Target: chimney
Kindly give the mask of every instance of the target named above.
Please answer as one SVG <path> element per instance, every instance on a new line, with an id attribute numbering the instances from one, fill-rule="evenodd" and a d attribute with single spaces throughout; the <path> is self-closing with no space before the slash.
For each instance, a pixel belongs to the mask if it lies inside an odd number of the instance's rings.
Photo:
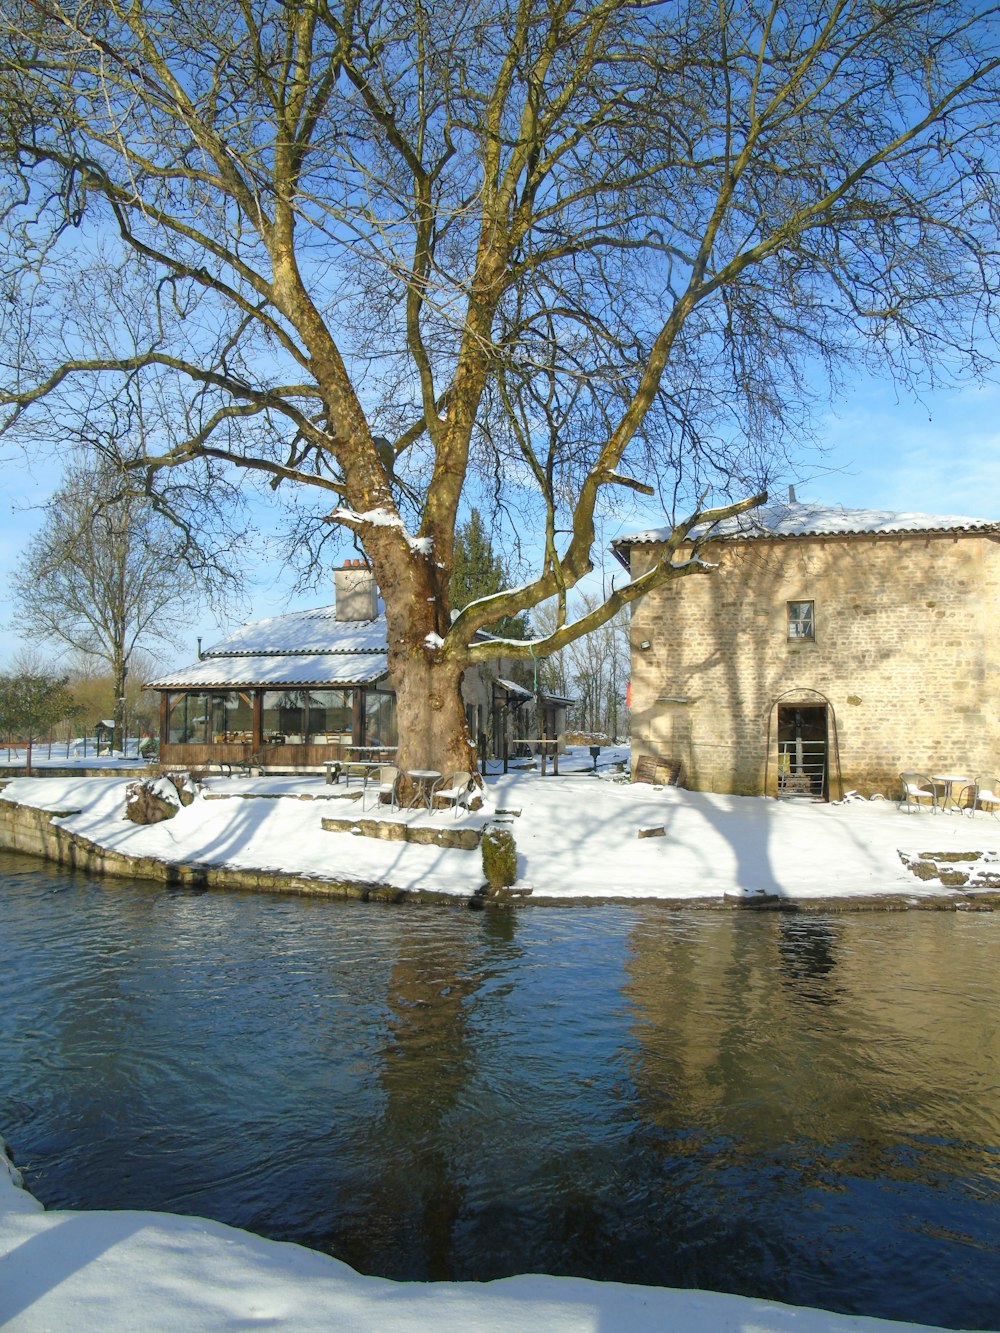
<path id="1" fill-rule="evenodd" d="M 335 598 L 335 617 L 337 621 L 368 621 L 376 618 L 378 594 L 373 572 L 362 559 L 347 559 L 342 567 L 334 570 Z"/>
<path id="2" fill-rule="evenodd" d="M 789 504 L 793 504 L 797 503 L 794 485 L 789 484 L 788 489 L 788 500 Z"/>

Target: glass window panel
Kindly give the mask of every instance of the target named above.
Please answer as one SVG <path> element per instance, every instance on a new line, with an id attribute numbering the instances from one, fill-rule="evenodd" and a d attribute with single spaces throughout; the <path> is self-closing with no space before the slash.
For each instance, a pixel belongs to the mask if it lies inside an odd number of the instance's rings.
<path id="1" fill-rule="evenodd" d="M 306 692 L 299 690 L 264 691 L 262 715 L 263 738 L 265 742 L 301 744 L 305 733 L 305 710 Z"/>
<path id="2" fill-rule="evenodd" d="M 167 699 L 167 730 L 166 739 L 168 743 L 181 744 L 187 742 L 187 710 L 189 697 L 187 693 L 169 693 Z"/>
<path id="3" fill-rule="evenodd" d="M 252 697 L 249 693 L 237 691 L 230 691 L 212 695 L 212 722 L 213 740 L 217 743 L 248 743 L 252 742 L 253 712 Z"/>
<path id="4" fill-rule="evenodd" d="M 202 744 L 252 740 L 253 710 L 252 695 L 238 691 L 218 692 L 187 691 L 167 694 L 167 742 L 178 744 Z"/>
<path id="5" fill-rule="evenodd" d="M 353 690 L 308 690 L 306 701 L 308 730 L 305 737 L 309 743 L 321 744 L 338 739 L 349 744 L 353 735 Z"/>
<path id="6" fill-rule="evenodd" d="M 815 638 L 814 629 L 814 603 L 810 601 L 796 601 L 787 603 L 788 622 L 788 639 L 811 639 Z"/>
<path id="7" fill-rule="evenodd" d="M 210 697 L 206 692 L 192 691 L 177 697 L 183 702 L 173 712 L 183 711 L 178 726 L 174 726 L 171 719 L 170 734 L 171 741 L 176 733 L 179 743 L 196 744 L 206 744 L 210 738 Z"/>
<path id="8" fill-rule="evenodd" d="M 394 746 L 398 744 L 395 695 L 390 693 L 370 690 L 365 692 L 364 729 L 363 745 L 387 745 Z"/>

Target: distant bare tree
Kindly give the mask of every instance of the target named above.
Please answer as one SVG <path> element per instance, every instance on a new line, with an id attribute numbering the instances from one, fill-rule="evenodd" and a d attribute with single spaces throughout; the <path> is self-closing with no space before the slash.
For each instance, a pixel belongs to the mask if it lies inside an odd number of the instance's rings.
<path id="1" fill-rule="evenodd" d="M 628 621 L 626 610 L 621 610 L 613 617 L 582 637 L 574 640 L 542 663 L 541 679 L 547 689 L 576 698 L 570 724 L 572 729 L 606 736 L 612 740 L 622 739 L 627 732 L 624 706 L 629 667 Z M 536 610 L 532 620 L 532 628 L 543 637 L 551 633 L 558 618 L 558 610 L 552 603 Z M 589 615 L 602 600 L 599 593 L 585 592 L 579 595 L 571 609 L 575 617 L 582 619 Z"/>
<path id="2" fill-rule="evenodd" d="M 198 588 L 177 554 L 182 543 L 176 529 L 121 477 L 106 469 L 74 469 L 47 505 L 42 529 L 30 540 L 12 578 L 20 634 L 29 639 L 61 644 L 106 664 L 111 673 L 116 742 L 124 736 L 130 663 L 138 645 L 173 644 L 190 621 L 190 609 L 198 600 Z"/>

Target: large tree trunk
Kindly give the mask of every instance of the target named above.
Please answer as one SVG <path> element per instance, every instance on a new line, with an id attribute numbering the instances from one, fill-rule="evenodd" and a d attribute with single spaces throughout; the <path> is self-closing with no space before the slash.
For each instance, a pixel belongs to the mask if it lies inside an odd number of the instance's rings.
<path id="1" fill-rule="evenodd" d="M 396 761 L 403 773 L 415 770 L 435 771 L 443 775 L 458 771 L 476 772 L 476 750 L 469 736 L 461 688 L 466 661 L 440 651 L 449 616 L 447 598 L 447 571 L 423 554 L 407 551 L 400 560 L 398 550 L 388 552 L 388 569 L 378 570 L 381 586 L 395 586 L 396 596 L 387 603 L 388 659 L 390 680 L 396 693 L 399 746 Z"/>
<path id="2" fill-rule="evenodd" d="M 476 750 L 469 736 L 461 690 L 462 669 L 450 662 L 437 660 L 420 641 L 401 648 L 394 656 L 396 660 L 393 681 L 396 690 L 399 742 L 397 764 L 404 773 L 416 770 L 435 771 L 443 775 L 458 771 L 476 773 Z"/>

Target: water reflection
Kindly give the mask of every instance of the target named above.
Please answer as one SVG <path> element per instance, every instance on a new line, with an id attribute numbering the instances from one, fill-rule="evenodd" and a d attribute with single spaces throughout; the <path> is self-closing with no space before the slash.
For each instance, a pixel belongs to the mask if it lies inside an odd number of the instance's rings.
<path id="1" fill-rule="evenodd" d="M 837 964 L 838 927 L 832 922 L 814 918 L 782 915 L 778 920 L 778 965 L 780 978 L 803 999 L 819 1004 L 829 1004 L 835 1002 L 839 990 L 830 978 Z"/>
<path id="2" fill-rule="evenodd" d="M 963 918 L 900 917 L 802 921 L 763 917 L 749 930 L 744 918 L 731 915 L 678 923 L 665 932 L 646 922 L 634 935 L 626 990 L 634 1003 L 642 1050 L 635 1078 L 647 1125 L 691 1258 L 685 1279 L 700 1285 L 718 1266 L 724 1249 L 730 1290 L 759 1291 L 761 1276 L 811 1293 L 814 1303 L 843 1309 L 847 1273 L 858 1308 L 889 1314 L 884 1292 L 904 1288 L 927 1322 L 944 1322 L 955 1284 L 977 1288 L 984 1252 L 995 1258 L 1000 1235 L 995 1207 L 1000 1200 L 1000 1104 L 995 1094 L 1000 1060 L 995 1027 L 1000 978 L 986 960 L 997 926 Z M 964 1216 L 946 1260 L 941 1249 L 943 1212 Z M 993 1285 L 977 1316 L 989 1328 L 998 1320 L 997 1287 Z M 712 1240 L 698 1239 L 710 1218 Z"/>
<path id="3" fill-rule="evenodd" d="M 436 926 L 403 939 L 389 971 L 386 994 L 387 1017 L 380 1035 L 378 1051 L 380 1112 L 369 1128 L 383 1165 L 373 1182 L 367 1213 L 350 1228 L 339 1226 L 326 1237 L 326 1247 L 371 1272 L 374 1256 L 404 1256 L 411 1273 L 438 1279 L 454 1278 L 452 1238 L 462 1206 L 464 1189 L 452 1143 L 462 1132 L 462 1115 L 476 1063 L 475 1041 L 469 1029 L 469 1004 L 491 977 L 479 956 L 479 941 L 462 918 L 441 914 Z"/>
<path id="4" fill-rule="evenodd" d="M 186 1210 L 328 1249 L 362 1270 L 398 1277 L 483 1279 L 524 1270 L 751 1292 L 781 1300 L 968 1327 L 1000 1326 L 1000 1158 L 999 917 L 923 914 L 842 918 L 671 911 L 656 907 L 473 912 L 188 892 L 53 876 L 33 862 L 0 856 L 0 932 L 9 965 L 0 973 L 0 1125 L 36 1191 L 50 1205 Z"/>

